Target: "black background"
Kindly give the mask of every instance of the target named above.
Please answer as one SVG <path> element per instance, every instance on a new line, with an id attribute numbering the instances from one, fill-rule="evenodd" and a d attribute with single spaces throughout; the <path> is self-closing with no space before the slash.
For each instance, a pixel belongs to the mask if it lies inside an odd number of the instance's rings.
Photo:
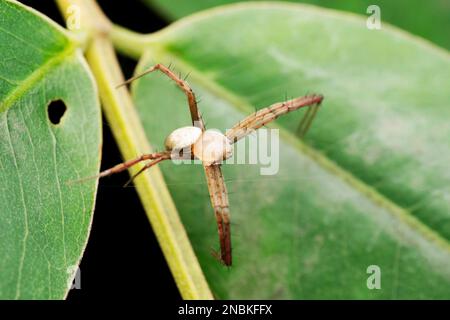
<path id="1" fill-rule="evenodd" d="M 80 267 L 81 290 L 71 290 L 68 296 L 68 301 L 90 301 L 102 298 L 134 299 L 139 298 L 177 301 L 181 299 L 175 284 L 138 197 L 134 187 L 122 188 L 130 176 L 126 173 L 122 173 L 100 180 L 91 233 L 88 242 Z M 103 0 L 98 2 L 106 14 L 113 22 L 139 32 L 147 33 L 158 30 L 167 25 L 166 21 L 158 16 L 138 0 L 128 1 L 119 1 Z M 103 151 L 101 168 L 105 169 L 123 161 L 108 124 L 103 117 Z M 60 24 L 64 26 L 64 21 L 53 0 L 30 0 L 21 2 L 35 8 Z M 126 78 L 133 73 L 137 62 L 118 56 Z"/>

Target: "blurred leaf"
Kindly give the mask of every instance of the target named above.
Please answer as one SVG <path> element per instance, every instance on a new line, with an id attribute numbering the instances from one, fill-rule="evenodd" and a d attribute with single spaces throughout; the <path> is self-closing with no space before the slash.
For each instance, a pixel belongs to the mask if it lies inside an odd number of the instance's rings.
<path id="1" fill-rule="evenodd" d="M 0 299 L 61 299 L 65 297 L 76 271 L 89 234 L 96 191 L 96 180 L 80 184 L 71 184 L 67 182 L 96 174 L 99 168 L 101 139 L 100 130 L 100 115 L 96 89 L 81 53 L 58 26 L 40 14 L 15 2 L 0 1 L 0 137 L 0 272 Z M 67 108 L 58 125 L 51 123 L 47 111 L 49 103 L 61 100 Z"/>
<path id="2" fill-rule="evenodd" d="M 366 0 L 289 0 L 287 1 L 298 3 L 307 3 L 335 9 L 348 11 L 364 15 L 369 5 L 378 5 L 381 10 L 381 15 L 382 21 L 385 21 L 428 39 L 443 47 L 450 49 L 450 39 L 448 32 L 450 29 L 450 1 L 446 0 L 431 0 L 427 1 L 417 0 L 380 0 L 376 1 Z M 177 0 L 143 0 L 148 4 L 156 8 L 164 15 L 170 19 L 175 20 L 195 12 L 216 6 L 247 1 L 231 0 L 197 0 L 193 1 Z"/>
<path id="3" fill-rule="evenodd" d="M 395 29 L 386 27 L 381 31 L 368 31 L 364 19 L 327 10 L 292 4 L 249 4 L 206 12 L 183 20 L 154 35 L 137 71 L 157 62 L 173 65 L 184 74 L 190 72 L 189 80 L 201 100 L 200 107 L 209 128 L 226 129 L 253 111 L 253 106 L 260 108 L 281 100 L 311 92 L 324 94 L 325 102 L 304 144 L 293 135 L 302 113 L 294 113 L 276 120 L 280 133 L 279 173 L 272 176 L 262 176 L 258 165 L 224 165 L 224 173 L 230 194 L 235 264 L 231 269 L 224 268 L 210 254 L 211 247 L 218 249 L 217 231 L 201 166 L 161 164 L 167 183 L 211 287 L 218 298 L 281 298 L 285 299 L 344 298 L 450 298 L 450 179 L 449 170 L 450 58 L 447 53 Z M 136 104 L 148 137 L 161 148 L 166 135 L 173 129 L 190 123 L 187 106 L 182 93 L 164 77 L 152 73 L 135 83 L 133 89 Z M 381 290 L 369 290 L 366 283 L 368 277 L 367 268 L 372 265 L 381 267 Z"/>

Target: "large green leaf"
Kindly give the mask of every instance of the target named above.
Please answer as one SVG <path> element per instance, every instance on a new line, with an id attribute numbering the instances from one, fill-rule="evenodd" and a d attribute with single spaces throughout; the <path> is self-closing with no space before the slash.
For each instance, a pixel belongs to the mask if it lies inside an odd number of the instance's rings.
<path id="1" fill-rule="evenodd" d="M 450 148 L 448 119 L 450 115 L 450 58 L 447 53 L 398 30 L 387 28 L 381 31 L 369 31 L 365 25 L 365 19 L 328 10 L 299 5 L 255 5 L 251 4 L 205 12 L 181 21 L 152 37 L 137 72 L 156 62 L 171 63 L 182 73 L 190 72 L 189 80 L 201 99 L 200 106 L 208 127 L 224 130 L 254 110 L 291 96 L 299 96 L 309 92 L 324 93 L 325 102 L 304 144 L 293 134 L 302 112 L 294 113 L 276 120 L 281 132 L 279 172 L 273 176 L 261 176 L 257 165 L 224 165 L 224 173 L 230 193 L 235 263 L 231 269 L 224 268 L 210 254 L 211 247 L 217 248 L 216 227 L 201 166 L 163 163 L 161 167 L 211 287 L 219 298 L 450 298 L 450 177 L 449 172 Z M 182 93 L 165 78 L 152 74 L 136 82 L 133 89 L 138 110 L 150 141 L 162 148 L 164 137 L 174 128 L 189 124 L 188 110 Z M 381 267 L 381 290 L 369 290 L 366 285 L 367 269 L 371 264 Z"/>
<path id="2" fill-rule="evenodd" d="M 69 182 L 95 174 L 99 167 L 101 139 L 99 105 L 95 86 L 81 54 L 73 43 L 58 26 L 40 14 L 15 2 L 0 1 L 0 202 L 0 299 L 62 299 L 67 294 L 86 243 L 90 228 L 96 189 L 96 181 L 73 185 Z M 63 101 L 67 109 L 58 125 L 53 123 L 48 118 L 47 105 L 56 100 Z"/>
<path id="3" fill-rule="evenodd" d="M 426 38 L 446 48 L 450 49 L 450 38 L 447 31 L 450 30 L 450 1 L 446 0 L 431 0 L 427 1 L 419 0 L 376 0 L 378 1 L 369 0 L 287 0 L 291 2 L 313 4 L 336 9 L 348 11 L 360 14 L 366 14 L 367 8 L 371 5 L 378 5 L 381 10 L 381 15 L 382 21 L 386 21 Z M 216 6 L 221 5 L 239 2 L 246 2 L 241 0 L 197 0 L 193 1 L 177 0 L 145 0 L 145 2 L 161 11 L 167 17 L 174 20 L 198 11 Z"/>

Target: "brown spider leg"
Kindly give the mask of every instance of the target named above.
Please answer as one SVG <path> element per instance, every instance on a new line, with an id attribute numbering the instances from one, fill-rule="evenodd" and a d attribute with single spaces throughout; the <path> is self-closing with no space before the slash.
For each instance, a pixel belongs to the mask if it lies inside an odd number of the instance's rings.
<path id="1" fill-rule="evenodd" d="M 218 229 L 220 248 L 221 261 L 227 266 L 232 266 L 232 260 L 231 236 L 230 223 L 230 219 L 228 195 L 220 165 L 212 165 L 210 166 L 204 166 L 211 202 L 215 213 Z"/>
<path id="2" fill-rule="evenodd" d="M 303 138 L 306 134 L 311 126 L 312 123 L 316 115 L 318 110 L 320 107 L 320 105 L 312 105 L 314 106 L 310 106 L 301 120 L 297 129 L 297 136 L 301 138 Z"/>
<path id="3" fill-rule="evenodd" d="M 318 106 L 323 100 L 323 96 L 319 95 L 311 95 L 297 98 L 284 102 L 277 103 L 258 111 L 244 119 L 227 131 L 226 135 L 228 139 L 234 143 L 248 135 L 254 131 L 271 122 L 278 118 L 278 117 L 306 106 Z"/>
<path id="4" fill-rule="evenodd" d="M 161 64 L 156 64 L 148 69 L 142 73 L 131 78 L 121 84 L 117 86 L 117 88 L 132 82 L 140 78 L 145 75 L 150 73 L 156 70 L 160 71 L 174 81 L 185 93 L 187 97 L 188 102 L 191 116 L 193 125 L 199 127 L 203 131 L 205 130 L 205 126 L 201 116 L 198 110 L 197 101 L 195 95 L 193 91 L 186 82 L 179 77 L 168 68 Z"/>
<path id="5" fill-rule="evenodd" d="M 170 153 L 166 154 L 165 154 L 160 157 L 149 162 L 143 167 L 127 181 L 124 187 L 127 187 L 130 183 L 134 181 L 134 179 L 146 170 L 151 167 L 162 161 L 167 160 L 171 158 Z"/>
<path id="6" fill-rule="evenodd" d="M 170 152 L 166 151 L 165 152 L 161 152 L 149 154 L 144 154 L 138 157 L 124 162 L 116 165 L 113 167 L 109 169 L 102 171 L 97 177 L 101 178 L 113 174 L 121 172 L 140 162 L 147 160 L 154 160 L 156 159 L 169 157 L 170 159 Z"/>
<path id="7" fill-rule="evenodd" d="M 93 179 L 106 177 L 107 176 L 124 171 L 136 164 L 143 161 L 148 160 L 153 160 L 161 158 L 170 157 L 170 151 L 164 151 L 166 152 L 161 152 L 149 154 L 144 154 L 140 156 L 135 158 L 116 165 L 115 166 L 101 172 L 97 175 L 85 178 L 75 181 L 76 182 L 82 182 Z"/>
<path id="8" fill-rule="evenodd" d="M 298 127 L 297 128 L 297 135 L 299 135 L 303 129 L 307 120 L 310 116 L 312 109 L 310 106 L 306 111 L 304 115 L 299 123 Z"/>

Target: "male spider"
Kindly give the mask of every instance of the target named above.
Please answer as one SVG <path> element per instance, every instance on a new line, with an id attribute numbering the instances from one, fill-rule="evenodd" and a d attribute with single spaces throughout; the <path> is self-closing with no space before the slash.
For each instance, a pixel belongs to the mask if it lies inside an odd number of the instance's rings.
<path id="1" fill-rule="evenodd" d="M 149 160 L 138 173 L 133 176 L 130 181 L 147 169 L 161 161 L 178 158 L 182 153 L 182 156 L 201 160 L 205 171 L 210 198 L 217 222 L 220 245 L 220 261 L 228 267 L 232 264 L 230 220 L 228 194 L 221 170 L 221 163 L 232 155 L 232 144 L 279 117 L 290 112 L 306 106 L 310 107 L 301 120 L 297 133 L 302 136 L 306 133 L 323 99 L 322 95 L 310 95 L 274 104 L 258 111 L 239 122 L 224 134 L 214 130 L 207 130 L 198 109 L 194 92 L 185 81 L 175 75 L 170 69 L 161 64 L 157 64 L 142 73 L 131 78 L 118 86 L 122 86 L 158 69 L 175 82 L 186 93 L 193 125 L 176 129 L 165 140 L 166 151 L 161 152 L 145 154 L 117 165 L 100 173 L 99 178 L 123 171 L 134 165 L 143 161 Z"/>

